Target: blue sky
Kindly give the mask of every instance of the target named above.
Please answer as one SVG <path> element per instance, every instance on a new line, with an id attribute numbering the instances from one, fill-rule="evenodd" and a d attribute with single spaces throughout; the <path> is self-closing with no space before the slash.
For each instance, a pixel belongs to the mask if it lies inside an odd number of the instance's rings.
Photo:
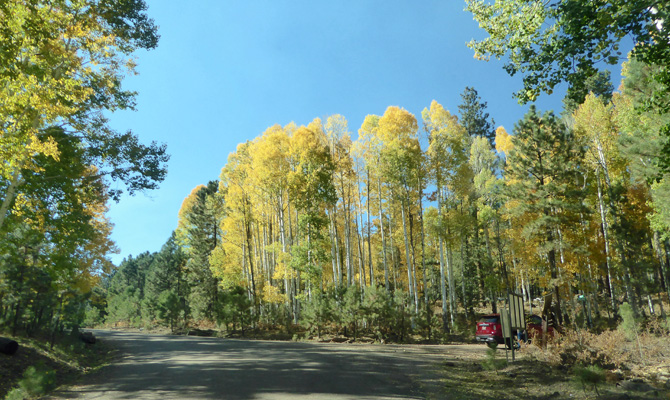
<path id="1" fill-rule="evenodd" d="M 160 27 L 161 38 L 157 50 L 136 53 L 139 75 L 124 80 L 125 88 L 138 91 L 136 112 L 116 112 L 110 116 L 113 126 L 122 131 L 130 129 L 145 143 L 152 141 L 167 143 L 171 156 L 167 178 L 158 190 L 123 198 L 120 203 L 112 203 L 108 216 L 115 226 L 112 237 L 122 252 L 111 257 L 117 265 L 125 256 L 159 250 L 177 224 L 177 214 L 183 200 L 195 186 L 217 178 L 229 155 L 239 143 L 255 138 L 271 125 L 293 122 L 303 126 L 318 116 L 324 120 L 330 115 L 340 114 L 347 118 L 350 131 L 355 135 L 367 113 L 382 115 L 389 105 L 401 106 L 420 118 L 421 111 L 434 99 L 456 114 L 461 94 L 466 86 L 473 86 L 488 105 L 488 110 L 498 126 L 502 125 L 511 133 L 515 122 L 523 116 L 528 107 L 518 105 L 512 94 L 521 87 L 520 78 L 511 78 L 502 69 L 502 61 L 476 61 L 466 42 L 485 37 L 471 15 L 463 10 L 464 2 L 456 0 L 416 1 L 311 1 L 147 0 L 149 14 Z M 539 109 L 560 111 L 564 88 L 551 96 L 543 95 L 537 103 Z M 612 73 L 615 86 L 619 84 L 619 73 Z"/>

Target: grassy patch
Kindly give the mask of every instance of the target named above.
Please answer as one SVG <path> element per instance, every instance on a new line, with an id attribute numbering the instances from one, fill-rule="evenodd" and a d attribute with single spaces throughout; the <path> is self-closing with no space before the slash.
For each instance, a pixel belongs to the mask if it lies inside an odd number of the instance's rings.
<path id="1" fill-rule="evenodd" d="M 493 370 L 488 369 L 492 357 L 481 360 L 460 360 L 446 362 L 444 366 L 444 398 L 463 399 L 463 400 L 514 399 L 546 400 L 551 399 L 636 399 L 642 400 L 668 398 L 670 391 L 661 389 L 640 391 L 631 390 L 629 386 L 599 381 L 597 394 L 591 387 L 585 390 L 581 379 L 575 376 L 575 371 L 571 369 L 551 366 L 550 363 L 523 357 L 504 366 L 500 363 L 501 368 Z M 495 361 L 505 360 L 504 350 L 499 350 Z"/>
<path id="2" fill-rule="evenodd" d="M 22 385 L 44 385 L 47 389 L 64 384 L 71 384 L 84 375 L 94 371 L 110 362 L 115 353 L 113 349 L 100 341 L 94 344 L 85 344 L 77 338 L 64 336 L 57 340 L 53 348 L 47 339 L 14 337 L 20 346 L 17 352 L 11 356 L 0 353 L 0 399 L 4 399 L 11 390 Z M 48 384 L 39 380 L 48 379 Z"/>

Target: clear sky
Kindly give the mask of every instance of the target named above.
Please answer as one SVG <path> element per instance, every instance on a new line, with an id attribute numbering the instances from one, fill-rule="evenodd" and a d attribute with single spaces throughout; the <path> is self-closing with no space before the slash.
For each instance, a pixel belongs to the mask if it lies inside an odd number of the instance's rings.
<path id="1" fill-rule="evenodd" d="M 113 203 L 108 215 L 115 226 L 112 237 L 122 252 L 111 259 L 117 264 L 126 256 L 159 249 L 176 227 L 178 211 L 183 200 L 195 186 L 218 178 L 228 156 L 238 144 L 257 137 L 270 125 L 293 122 L 304 126 L 318 116 L 324 121 L 329 115 L 340 114 L 347 118 L 354 139 L 366 114 L 382 115 L 387 107 L 393 105 L 403 107 L 417 116 L 435 99 L 454 114 L 465 86 L 473 86 L 488 105 L 488 110 L 498 126 L 503 125 L 509 133 L 528 108 L 518 105 L 512 94 L 521 87 L 520 78 L 511 78 L 502 69 L 502 61 L 476 61 L 466 43 L 473 38 L 485 37 L 460 0 L 407 1 L 391 0 L 324 1 L 252 0 L 147 0 L 149 14 L 160 27 L 161 40 L 156 50 L 136 53 L 139 75 L 130 77 L 125 82 L 126 88 L 138 91 L 137 111 L 111 114 L 112 125 L 120 131 L 131 129 L 145 143 L 152 141 L 167 143 L 171 156 L 167 178 L 158 190 L 123 198 L 120 203 Z M 564 90 L 557 90 L 553 96 L 543 95 L 537 103 L 538 109 L 560 111 Z M 613 73 L 615 88 L 619 83 L 619 73 Z"/>

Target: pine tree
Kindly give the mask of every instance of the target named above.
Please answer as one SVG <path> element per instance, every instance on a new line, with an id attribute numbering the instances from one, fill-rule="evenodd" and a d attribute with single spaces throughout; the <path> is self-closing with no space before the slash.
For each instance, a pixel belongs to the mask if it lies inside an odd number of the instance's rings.
<path id="1" fill-rule="evenodd" d="M 218 301 L 218 282 L 212 274 L 209 259 L 210 255 L 220 241 L 219 228 L 216 209 L 219 209 L 217 192 L 218 188 L 218 181 L 210 181 L 207 186 L 201 186 L 192 192 L 192 200 L 190 208 L 183 210 L 185 243 L 188 260 L 186 266 L 187 272 L 186 279 L 190 287 L 189 303 L 193 316 L 197 319 L 204 319 L 212 321 L 216 319 L 216 305 Z"/>
<path id="2" fill-rule="evenodd" d="M 557 315 L 561 324 L 562 318 L 560 300 L 559 264 L 557 258 L 558 247 L 567 245 L 559 241 L 558 229 L 568 227 L 574 230 L 577 225 L 573 218 L 580 213 L 587 214 L 582 204 L 583 192 L 580 186 L 580 176 L 579 163 L 583 158 L 584 150 L 577 146 L 571 134 L 551 111 L 541 116 L 533 105 L 524 118 L 515 125 L 513 141 L 514 148 L 509 155 L 507 167 L 507 195 L 511 201 L 517 200 L 516 206 L 512 212 L 517 215 L 527 215 L 528 221 L 522 230 L 525 238 L 540 238 L 542 244 L 540 250 L 546 258 L 557 303 Z"/>
<path id="3" fill-rule="evenodd" d="M 466 130 L 471 137 L 480 136 L 487 138 L 492 148 L 495 147 L 495 123 L 493 119 L 489 120 L 489 113 L 486 112 L 487 106 L 487 102 L 483 102 L 477 91 L 471 87 L 466 87 L 464 91 L 461 95 L 462 102 L 458 107 L 460 114 L 460 123 Z"/>

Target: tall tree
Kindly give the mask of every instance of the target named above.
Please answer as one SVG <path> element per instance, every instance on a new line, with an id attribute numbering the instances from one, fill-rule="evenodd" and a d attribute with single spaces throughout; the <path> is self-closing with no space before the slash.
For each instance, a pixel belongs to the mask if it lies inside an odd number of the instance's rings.
<path id="1" fill-rule="evenodd" d="M 410 113 L 403 109 L 396 107 L 388 107 L 384 114 L 379 120 L 379 132 L 384 144 L 381 155 L 382 171 L 391 185 L 393 196 L 400 200 L 401 221 L 403 229 L 403 235 L 405 247 L 405 258 L 408 277 L 408 290 L 415 303 L 415 311 L 418 311 L 418 286 L 416 280 L 416 265 L 412 262 L 413 236 L 412 228 L 413 226 L 412 197 L 417 195 L 416 184 L 422 157 L 422 153 L 418 139 L 418 128 L 416 118 Z M 407 224 L 411 229 L 407 232 Z"/>
<path id="2" fill-rule="evenodd" d="M 155 256 L 146 277 L 146 287 L 144 299 L 147 308 L 154 308 L 156 316 L 174 330 L 180 319 L 184 322 L 188 312 L 187 304 L 188 294 L 188 286 L 185 281 L 186 255 L 177 242 L 176 235 L 174 231 Z"/>
<path id="3" fill-rule="evenodd" d="M 452 327 L 454 326 L 455 294 L 453 266 L 448 255 L 452 244 L 447 242 L 447 248 L 445 253 L 444 243 L 449 239 L 448 232 L 453 231 L 453 227 L 446 226 L 446 203 L 459 175 L 471 175 L 469 166 L 467 162 L 468 158 L 467 150 L 470 143 L 470 139 L 464 127 L 458 123 L 457 117 L 451 114 L 434 100 L 429 109 L 424 109 L 422 113 L 425 128 L 429 136 L 429 146 L 427 152 L 430 176 L 437 188 L 438 216 L 438 223 L 440 228 L 439 243 L 440 283 L 441 287 L 443 323 L 446 331 L 447 323 L 447 281 L 449 290 L 449 317 Z"/>
<path id="4" fill-rule="evenodd" d="M 193 314 L 196 319 L 206 319 L 211 321 L 216 319 L 216 309 L 219 293 L 217 280 L 213 277 L 209 259 L 211 254 L 221 239 L 217 210 L 220 206 L 220 199 L 217 195 L 218 181 L 210 181 L 207 186 L 201 185 L 193 189 L 190 196 L 186 198 L 180 210 L 180 219 L 178 229 L 182 238 L 188 257 L 186 278 L 190 288 L 189 303 Z"/>
<path id="5" fill-rule="evenodd" d="M 583 158 L 583 150 L 576 145 L 569 132 L 553 113 L 549 112 L 541 116 L 532 105 L 524 118 L 515 125 L 513 141 L 514 147 L 508 156 L 507 171 L 507 194 L 510 199 L 517 200 L 514 213 L 528 215 L 529 219 L 523 230 L 524 236 L 530 238 L 539 237 L 542 242 L 541 251 L 545 256 L 557 305 L 557 316 L 562 324 L 559 266 L 557 254 L 561 245 L 557 232 L 558 228 L 573 227 L 575 223 L 573 219 L 580 212 L 585 212 L 581 201 L 583 194 L 580 186 L 578 162 Z"/>

